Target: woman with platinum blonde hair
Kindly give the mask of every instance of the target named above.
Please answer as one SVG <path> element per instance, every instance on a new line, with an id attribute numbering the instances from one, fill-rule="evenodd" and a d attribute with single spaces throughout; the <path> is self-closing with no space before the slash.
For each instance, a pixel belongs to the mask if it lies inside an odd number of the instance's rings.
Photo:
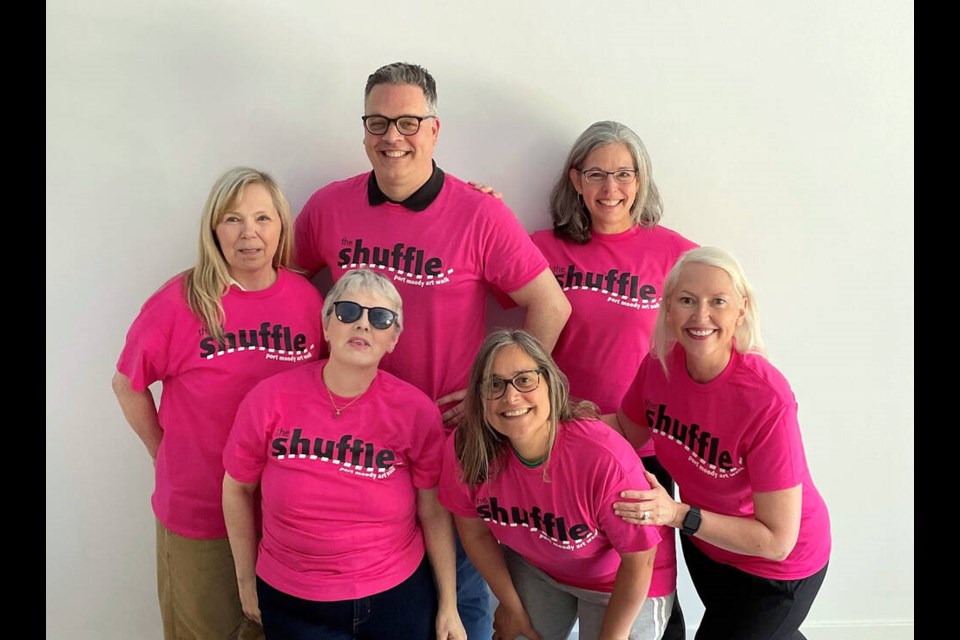
<path id="1" fill-rule="evenodd" d="M 628 491 L 614 507 L 625 520 L 642 528 L 667 526 L 681 530 L 684 560 L 705 608 L 696 636 L 697 640 L 795 640 L 805 638 L 799 630 L 819 590 L 826 573 L 831 549 L 830 521 L 826 504 L 814 485 L 805 455 L 798 419 L 798 403 L 786 378 L 767 360 L 759 328 L 757 299 L 738 261 L 726 251 L 713 247 L 703 247 L 684 253 L 665 280 L 664 299 L 655 328 L 652 349 L 639 368 L 617 417 L 625 437 L 638 447 L 653 439 L 659 460 L 680 486 L 680 501 L 663 489 L 652 474 L 646 474 L 652 489 Z"/>

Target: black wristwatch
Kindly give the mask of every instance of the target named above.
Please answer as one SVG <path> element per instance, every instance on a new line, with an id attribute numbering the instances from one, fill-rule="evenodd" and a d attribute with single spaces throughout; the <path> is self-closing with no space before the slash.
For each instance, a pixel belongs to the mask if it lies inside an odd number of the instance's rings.
<path id="1" fill-rule="evenodd" d="M 695 534 L 699 529 L 701 525 L 702 519 L 701 513 L 699 508 L 691 506 L 688 512 L 683 519 L 681 533 L 689 536 Z"/>

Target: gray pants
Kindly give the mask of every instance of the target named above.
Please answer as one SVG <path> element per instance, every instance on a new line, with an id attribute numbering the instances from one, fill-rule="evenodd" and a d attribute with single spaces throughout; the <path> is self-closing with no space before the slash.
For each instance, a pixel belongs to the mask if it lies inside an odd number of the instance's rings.
<path id="1" fill-rule="evenodd" d="M 525 560 L 517 553 L 501 544 L 512 580 L 535 629 L 547 640 L 565 640 L 571 632 L 575 623 L 579 619 L 579 640 L 596 640 L 599 636 L 603 619 L 610 594 L 561 584 Z M 661 640 L 672 609 L 675 593 L 663 597 L 647 598 L 632 625 L 629 636 L 629 640 Z"/>

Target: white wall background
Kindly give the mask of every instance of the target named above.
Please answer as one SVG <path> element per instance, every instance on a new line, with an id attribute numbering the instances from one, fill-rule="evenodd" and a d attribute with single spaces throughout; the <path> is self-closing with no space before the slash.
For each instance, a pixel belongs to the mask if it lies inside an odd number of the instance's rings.
<path id="1" fill-rule="evenodd" d="M 275 173 L 297 212 L 318 186 L 369 168 L 361 144 L 362 92 L 366 76 L 380 65 L 401 59 L 422 64 L 437 78 L 442 127 L 436 156 L 441 167 L 457 176 L 495 184 L 528 230 L 547 227 L 546 194 L 571 142 L 592 121 L 615 118 L 632 126 L 646 142 L 665 203 L 664 224 L 703 244 L 724 246 L 740 258 L 757 289 L 771 357 L 795 388 L 812 473 L 831 510 L 835 545 L 830 571 L 804 628 L 809 638 L 912 638 L 914 617 L 913 320 L 913 5 L 905 0 L 808 0 L 804 2 L 655 0 L 628 2 L 542 1 L 414 2 L 225 1 L 47 0 L 46 436 L 46 500 L 46 637 L 101 640 L 161 637 L 155 594 L 151 464 L 113 399 L 109 382 L 128 327 L 144 300 L 167 278 L 193 263 L 200 210 L 213 180 L 230 165 L 249 164 Z M 680 596 L 693 628 L 702 609 L 682 569 Z"/>

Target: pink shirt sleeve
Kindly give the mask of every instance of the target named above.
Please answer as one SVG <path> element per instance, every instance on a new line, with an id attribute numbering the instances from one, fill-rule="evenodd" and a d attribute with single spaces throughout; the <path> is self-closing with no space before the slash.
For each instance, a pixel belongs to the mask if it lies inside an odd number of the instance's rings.
<path id="1" fill-rule="evenodd" d="M 501 203 L 497 203 L 500 207 L 490 216 L 491 228 L 484 267 L 484 279 L 492 285 L 494 294 L 502 303 L 509 295 L 525 286 L 549 266 L 540 249 L 533 242 L 512 211 Z"/>
<path id="2" fill-rule="evenodd" d="M 750 474 L 750 480 L 753 491 L 762 492 L 785 490 L 801 484 L 806 474 L 806 468 L 797 416 L 797 404 L 785 406 L 775 413 L 759 428 L 752 441 L 746 448 L 749 452 L 747 462 Z"/>
<path id="3" fill-rule="evenodd" d="M 251 390 L 240 403 L 232 428 L 223 452 L 223 462 L 226 472 L 236 481 L 246 483 L 255 483 L 259 481 L 268 456 L 268 438 L 273 429 L 269 399 L 260 390 L 261 384 Z"/>
<path id="4" fill-rule="evenodd" d="M 117 363 L 117 370 L 130 379 L 132 388 L 136 391 L 142 391 L 155 382 L 163 379 L 168 368 L 168 355 L 171 351 L 169 333 L 166 326 L 173 320 L 168 310 L 153 297 L 145 303 L 127 333 L 125 344 Z"/>
<path id="5" fill-rule="evenodd" d="M 415 423 L 417 427 L 414 431 L 414 438 L 411 444 L 412 480 L 415 488 L 425 490 L 437 487 L 440 480 L 443 457 L 444 439 L 445 434 L 440 412 L 436 404 L 430 403 L 421 410 Z"/>
<path id="6" fill-rule="evenodd" d="M 322 256 L 320 243 L 317 238 L 320 229 L 315 229 L 315 224 L 323 213 L 318 204 L 318 191 L 309 199 L 295 220 L 294 225 L 295 236 L 294 241 L 296 264 L 311 274 L 315 274 L 325 267 L 326 263 Z"/>
<path id="7" fill-rule="evenodd" d="M 467 518 L 475 518 L 479 517 L 476 511 L 468 486 L 461 481 L 460 466 L 457 459 L 454 446 L 455 431 L 448 436 L 443 449 L 442 471 L 439 488 L 439 499 L 442 505 L 452 513 Z"/>

